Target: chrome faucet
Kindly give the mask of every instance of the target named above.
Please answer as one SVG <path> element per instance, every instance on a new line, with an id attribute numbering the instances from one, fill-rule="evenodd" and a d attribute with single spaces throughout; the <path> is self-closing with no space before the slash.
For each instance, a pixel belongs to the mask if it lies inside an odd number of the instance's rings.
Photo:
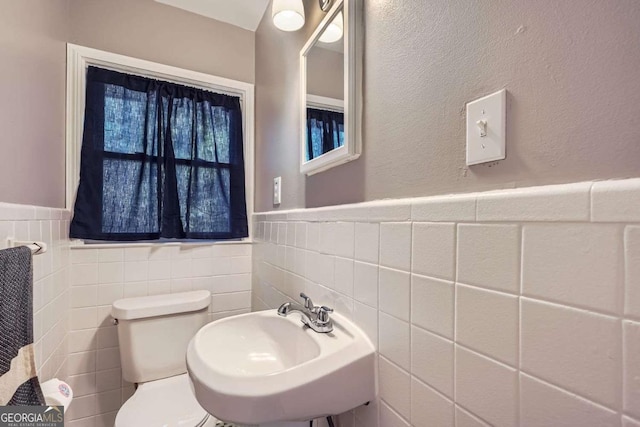
<path id="1" fill-rule="evenodd" d="M 301 316 L 301 321 L 306 325 L 316 332 L 323 333 L 327 333 L 333 330 L 332 320 L 330 318 L 330 314 L 334 310 L 325 306 L 315 306 L 310 298 L 303 293 L 300 293 L 300 296 L 304 301 L 303 305 L 296 303 L 287 302 L 282 304 L 277 311 L 278 315 L 286 317 L 290 312 L 299 312 Z"/>

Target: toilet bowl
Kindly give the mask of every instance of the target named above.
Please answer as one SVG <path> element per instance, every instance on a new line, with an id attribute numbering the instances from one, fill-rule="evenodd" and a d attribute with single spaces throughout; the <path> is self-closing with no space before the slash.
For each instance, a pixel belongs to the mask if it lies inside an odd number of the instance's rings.
<path id="1" fill-rule="evenodd" d="M 135 393 L 123 405 L 116 415 L 115 427 L 214 427 L 219 422 L 199 405 L 194 395 L 186 369 L 186 351 L 188 343 L 195 334 L 207 321 L 210 294 L 207 290 L 181 293 L 122 299 L 114 302 L 111 313 L 117 324 L 118 336 L 123 379 L 137 385 Z"/>
<path id="2" fill-rule="evenodd" d="M 115 427 L 208 427 L 215 427 L 217 420 L 208 414 L 198 403 L 192 391 L 187 373 L 172 377 L 148 382 L 140 385 L 132 397 L 125 402 L 118 413 L 115 422 Z"/>

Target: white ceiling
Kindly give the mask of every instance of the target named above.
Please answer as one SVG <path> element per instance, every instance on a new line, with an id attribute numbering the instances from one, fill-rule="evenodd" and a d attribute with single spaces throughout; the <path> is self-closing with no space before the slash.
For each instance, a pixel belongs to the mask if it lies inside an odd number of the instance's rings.
<path id="1" fill-rule="evenodd" d="M 269 3 L 269 0 L 156 0 L 157 2 L 169 5 L 214 19 L 225 22 L 248 30 L 255 31 L 259 24 Z"/>

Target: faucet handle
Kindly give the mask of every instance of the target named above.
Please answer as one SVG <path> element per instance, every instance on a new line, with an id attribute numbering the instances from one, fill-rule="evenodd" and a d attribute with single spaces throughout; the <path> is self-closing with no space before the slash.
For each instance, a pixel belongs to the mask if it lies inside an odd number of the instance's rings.
<path id="1" fill-rule="evenodd" d="M 321 324 L 325 324 L 329 322 L 329 314 L 335 311 L 331 308 L 324 306 L 322 306 L 318 308 L 317 315 L 317 322 Z"/>
<path id="2" fill-rule="evenodd" d="M 312 311 L 313 311 L 314 307 L 315 307 L 311 299 L 303 292 L 301 292 L 300 295 L 301 299 L 302 297 L 304 301 L 304 307 L 309 310 Z"/>

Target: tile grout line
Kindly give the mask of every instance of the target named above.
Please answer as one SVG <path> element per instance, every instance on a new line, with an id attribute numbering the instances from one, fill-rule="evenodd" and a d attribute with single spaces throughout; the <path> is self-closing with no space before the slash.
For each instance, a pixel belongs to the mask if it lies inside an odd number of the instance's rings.
<path id="1" fill-rule="evenodd" d="M 516 403 L 517 407 L 516 412 L 517 424 L 521 426 L 522 420 L 521 389 L 522 348 L 522 298 L 524 286 L 524 260 L 525 256 L 524 251 L 524 227 L 520 224 L 518 224 L 519 246 L 519 260 L 518 267 L 519 287 L 518 304 L 517 327 L 517 364 L 516 362 L 517 376 Z"/>
<path id="2" fill-rule="evenodd" d="M 454 265 L 454 281 L 453 286 L 454 290 L 452 311 L 453 311 L 452 319 L 453 323 L 453 362 L 452 376 L 453 374 L 452 383 L 454 407 L 454 425 L 457 425 L 457 411 L 455 410 L 455 406 L 458 399 L 457 392 L 457 350 L 456 348 L 458 339 L 457 324 L 457 303 L 459 267 L 460 235 L 459 231 L 460 223 L 456 223 L 454 230 L 455 247 L 454 258 L 455 256 Z M 477 209 L 477 199 L 473 202 L 475 202 Z"/>

